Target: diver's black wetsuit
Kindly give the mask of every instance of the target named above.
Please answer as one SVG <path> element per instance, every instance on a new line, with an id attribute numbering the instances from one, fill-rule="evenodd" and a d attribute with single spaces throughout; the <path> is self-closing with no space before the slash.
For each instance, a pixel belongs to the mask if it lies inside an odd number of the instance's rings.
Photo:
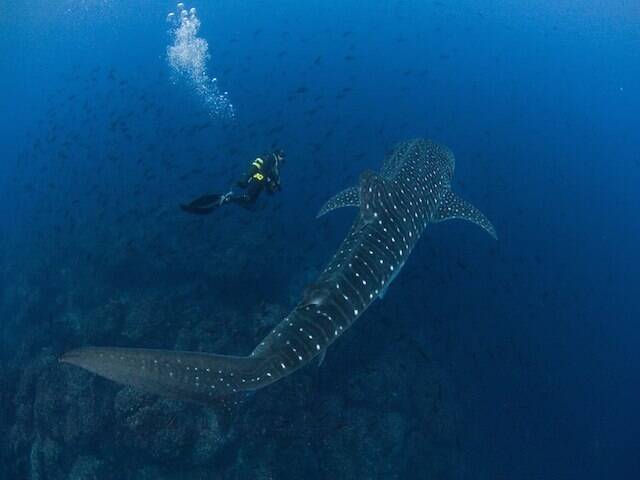
<path id="1" fill-rule="evenodd" d="M 243 177 L 238 180 L 237 185 L 245 190 L 245 193 L 235 194 L 231 194 L 226 201 L 233 202 L 238 204 L 246 208 L 254 204 L 261 193 L 266 188 L 268 193 L 273 194 L 281 189 L 280 183 L 279 166 L 275 152 L 270 154 L 259 156 L 252 163 L 250 168 Z"/>
<path id="2" fill-rule="evenodd" d="M 256 157 L 246 173 L 236 184 L 246 192 L 241 193 L 209 194 L 199 197 L 188 204 L 184 204 L 180 206 L 183 211 L 195 214 L 209 214 L 218 207 L 226 203 L 235 203 L 249 210 L 255 203 L 262 191 L 266 189 L 268 193 L 273 194 L 281 189 L 279 168 L 284 158 L 284 153 L 279 151 Z"/>

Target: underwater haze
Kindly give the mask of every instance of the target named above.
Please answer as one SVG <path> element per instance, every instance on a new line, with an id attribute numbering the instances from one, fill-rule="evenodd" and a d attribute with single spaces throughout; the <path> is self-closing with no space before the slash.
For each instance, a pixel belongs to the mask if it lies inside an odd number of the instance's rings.
<path id="1" fill-rule="evenodd" d="M 0 5 L 0 478 L 41 480 L 130 479 L 567 479 L 636 478 L 640 469 L 640 132 L 640 2 L 628 0 L 445 0 L 207 1 L 28 0 Z M 450 188 L 483 213 L 495 228 L 497 241 L 467 220 L 428 223 L 409 259 L 402 261 L 373 305 L 315 361 L 276 383 L 252 392 L 239 392 L 202 406 L 109 381 L 58 359 L 66 352 L 86 346 L 144 348 L 247 356 L 298 304 L 319 305 L 317 281 L 354 222 L 366 218 L 366 185 L 396 149 L 416 137 L 447 146 L 456 157 Z M 190 215 L 178 207 L 203 194 L 227 192 L 257 158 L 280 148 L 287 154 L 280 171 L 281 191 L 261 194 L 252 208 L 224 204 L 207 215 Z M 353 185 L 362 186 L 344 202 L 359 206 L 315 217 L 328 198 Z"/>

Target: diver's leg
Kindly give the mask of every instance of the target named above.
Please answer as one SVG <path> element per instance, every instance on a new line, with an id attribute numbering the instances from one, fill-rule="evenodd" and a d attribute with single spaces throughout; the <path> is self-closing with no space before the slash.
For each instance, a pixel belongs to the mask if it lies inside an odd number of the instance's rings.
<path id="1" fill-rule="evenodd" d="M 225 203 L 227 202 L 234 203 L 246 209 L 251 209 L 255 203 L 255 199 L 245 192 L 244 194 L 234 194 L 229 196 L 225 199 Z"/>
<path id="2" fill-rule="evenodd" d="M 226 201 L 234 202 L 235 203 L 246 209 L 253 209 L 257 199 L 262 189 L 261 183 L 255 182 L 256 183 L 251 182 L 247 188 L 246 193 L 242 194 L 234 194 L 227 197 Z"/>

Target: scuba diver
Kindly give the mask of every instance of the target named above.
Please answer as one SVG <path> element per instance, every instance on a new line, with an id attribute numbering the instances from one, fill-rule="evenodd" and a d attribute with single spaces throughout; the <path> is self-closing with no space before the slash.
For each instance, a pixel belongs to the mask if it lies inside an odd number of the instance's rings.
<path id="1" fill-rule="evenodd" d="M 239 193 L 235 193 L 231 190 L 224 194 L 209 194 L 201 196 L 189 203 L 180 205 L 181 210 L 189 213 L 202 215 L 210 213 L 219 207 L 227 203 L 235 203 L 249 210 L 255 203 L 262 191 L 266 189 L 268 193 L 272 194 L 281 190 L 280 177 L 280 167 L 284 163 L 285 155 L 282 150 L 276 150 L 271 153 L 257 157 L 251 164 L 245 175 L 237 181 L 236 185 L 246 191 Z"/>

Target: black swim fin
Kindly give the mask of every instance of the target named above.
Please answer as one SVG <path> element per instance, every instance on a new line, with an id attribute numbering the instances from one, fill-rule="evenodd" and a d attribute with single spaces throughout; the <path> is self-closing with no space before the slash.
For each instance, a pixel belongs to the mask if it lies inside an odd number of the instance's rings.
<path id="1" fill-rule="evenodd" d="M 221 194 L 208 194 L 197 198 L 191 202 L 187 204 L 181 204 L 180 208 L 187 213 L 204 215 L 210 213 L 217 208 L 220 204 Z"/>

